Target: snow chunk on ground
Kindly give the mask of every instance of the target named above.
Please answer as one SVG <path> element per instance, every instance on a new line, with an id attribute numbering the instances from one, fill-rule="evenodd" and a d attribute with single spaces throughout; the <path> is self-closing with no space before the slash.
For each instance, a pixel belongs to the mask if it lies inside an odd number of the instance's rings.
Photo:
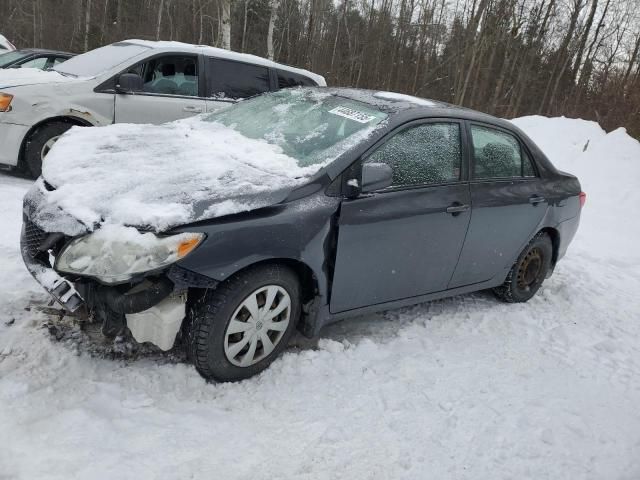
<path id="1" fill-rule="evenodd" d="M 36 221 L 57 217 L 58 207 L 81 221 L 90 230 L 102 222 L 151 227 L 158 231 L 213 215 L 237 213 L 248 209 L 246 198 L 251 198 L 251 209 L 272 204 L 272 197 L 253 195 L 293 188 L 317 172 L 323 164 L 300 167 L 295 159 L 284 154 L 279 146 L 245 137 L 230 127 L 196 118 L 159 125 L 117 124 L 100 128 L 74 128 L 60 139 L 48 155 L 43 167 L 43 178 L 57 189 L 47 193 L 45 207 L 37 216 Z"/>

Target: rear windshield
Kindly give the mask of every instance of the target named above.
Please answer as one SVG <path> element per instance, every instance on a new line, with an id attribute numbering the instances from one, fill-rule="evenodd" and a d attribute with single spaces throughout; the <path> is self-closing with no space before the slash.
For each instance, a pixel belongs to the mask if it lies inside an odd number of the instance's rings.
<path id="1" fill-rule="evenodd" d="M 55 67 L 54 70 L 58 72 L 76 77 L 94 77 L 106 72 L 122 64 L 148 50 L 149 47 L 123 42 L 102 47 L 74 57 Z"/>

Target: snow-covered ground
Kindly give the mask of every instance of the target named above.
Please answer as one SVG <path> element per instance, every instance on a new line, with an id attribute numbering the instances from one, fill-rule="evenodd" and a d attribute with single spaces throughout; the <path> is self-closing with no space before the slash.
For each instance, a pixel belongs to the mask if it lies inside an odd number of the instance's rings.
<path id="1" fill-rule="evenodd" d="M 55 342 L 41 325 L 47 316 L 24 308 L 47 298 L 21 265 L 18 250 L 22 198 L 29 182 L 0 174 L 0 437 L 0 479 L 179 479 L 192 478 L 253 479 L 499 479 L 640 479 L 640 251 L 635 244 L 640 235 L 640 144 L 619 130 L 606 134 L 594 122 L 528 117 L 514 121 L 532 136 L 560 168 L 578 174 L 588 195 L 580 230 L 565 259 L 533 300 L 523 305 L 505 305 L 483 292 L 345 322 L 327 328 L 317 346 L 301 342 L 258 377 L 236 384 L 206 384 L 188 364 L 162 360 L 152 355 L 124 361 L 90 357 L 72 341 Z"/>

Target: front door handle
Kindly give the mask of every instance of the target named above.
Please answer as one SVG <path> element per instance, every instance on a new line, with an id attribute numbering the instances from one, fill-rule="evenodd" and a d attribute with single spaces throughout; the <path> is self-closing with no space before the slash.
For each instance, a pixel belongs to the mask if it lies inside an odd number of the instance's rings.
<path id="1" fill-rule="evenodd" d="M 200 107 L 191 105 L 189 106 L 185 106 L 183 109 L 184 112 L 193 113 L 202 113 L 203 110 L 202 107 Z"/>
<path id="2" fill-rule="evenodd" d="M 529 198 L 529 203 L 535 206 L 536 205 L 540 203 L 545 201 L 545 198 L 541 196 L 537 195 L 534 195 Z"/>
<path id="3" fill-rule="evenodd" d="M 457 202 L 454 203 L 446 208 L 446 212 L 453 215 L 454 216 L 456 216 L 463 212 L 468 210 L 470 207 L 469 205 L 461 204 Z"/>

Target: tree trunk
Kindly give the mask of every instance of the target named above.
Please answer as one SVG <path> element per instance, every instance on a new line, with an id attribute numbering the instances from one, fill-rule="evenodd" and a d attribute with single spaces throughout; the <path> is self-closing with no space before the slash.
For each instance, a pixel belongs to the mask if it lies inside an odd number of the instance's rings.
<path id="1" fill-rule="evenodd" d="M 162 22 L 162 18 L 164 6 L 164 0 L 160 0 L 160 4 L 159 4 L 157 20 L 156 27 L 156 40 L 160 40 L 161 26 Z"/>
<path id="2" fill-rule="evenodd" d="M 577 53 L 572 72 L 572 83 L 576 80 L 578 71 L 581 65 L 587 40 L 589 36 L 591 28 L 592 27 L 596 11 L 597 10 L 598 0 L 592 0 L 591 10 L 583 31 L 578 48 Z"/>
<path id="3" fill-rule="evenodd" d="M 222 48 L 229 50 L 231 49 L 231 0 L 221 0 L 221 17 L 222 39 Z"/>
<path id="4" fill-rule="evenodd" d="M 90 30 L 91 14 L 91 10 L 92 0 L 86 0 L 85 9 L 85 22 L 84 41 L 83 48 L 86 53 L 89 49 L 89 36 Z"/>
<path id="5" fill-rule="evenodd" d="M 274 60 L 274 52 L 273 39 L 275 26 L 278 16 L 278 11 L 280 4 L 280 0 L 272 0 L 271 5 L 271 11 L 268 28 L 267 41 L 267 56 L 270 60 Z"/>
<path id="6" fill-rule="evenodd" d="M 247 32 L 248 10 L 248 6 L 249 0 L 245 0 L 244 5 L 243 25 L 243 29 L 241 45 L 241 52 L 245 53 L 246 32 Z"/>

